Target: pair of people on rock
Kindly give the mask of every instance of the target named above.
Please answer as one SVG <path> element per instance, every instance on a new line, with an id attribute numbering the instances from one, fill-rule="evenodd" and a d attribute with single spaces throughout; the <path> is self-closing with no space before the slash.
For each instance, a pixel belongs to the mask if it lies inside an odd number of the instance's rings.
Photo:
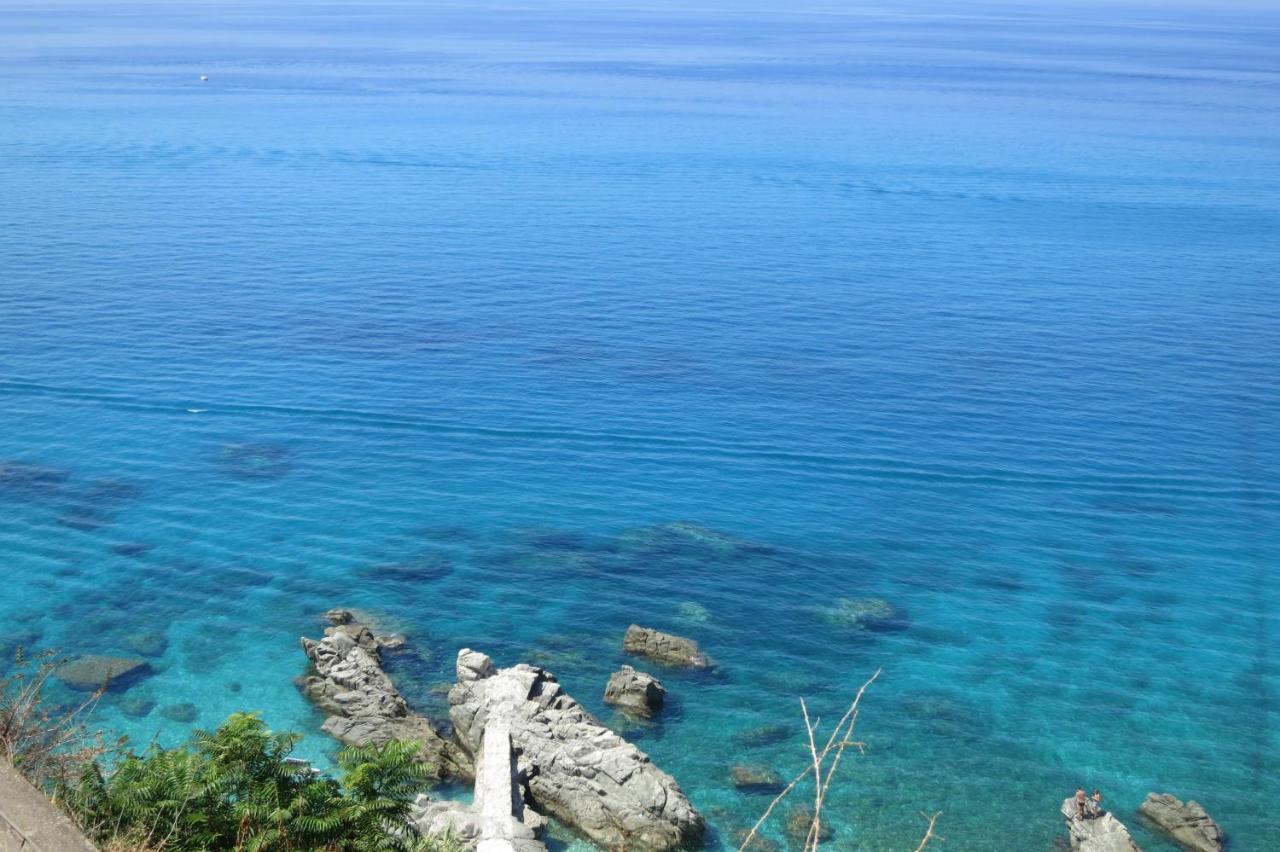
<path id="1" fill-rule="evenodd" d="M 1100 817 L 1105 813 L 1101 808 L 1102 797 L 1100 792 L 1096 787 L 1091 798 L 1087 795 L 1083 787 L 1078 787 L 1075 796 L 1075 801 L 1080 819 L 1088 819 Z"/>

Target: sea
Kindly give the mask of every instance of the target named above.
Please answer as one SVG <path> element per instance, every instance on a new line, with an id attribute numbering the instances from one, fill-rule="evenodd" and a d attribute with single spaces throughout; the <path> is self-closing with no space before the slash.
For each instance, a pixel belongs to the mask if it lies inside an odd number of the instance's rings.
<path id="1" fill-rule="evenodd" d="M 749 0 L 385 0 L 156 2 L 4 0 L 0 27 L 0 651 L 139 658 L 149 675 L 103 697 L 90 724 L 139 748 L 174 745 L 242 710 L 305 736 L 298 754 L 327 767 L 336 749 L 294 682 L 306 669 L 298 638 L 321 635 L 324 611 L 340 605 L 412 640 L 387 666 L 413 706 L 443 722 L 458 648 L 549 668 L 568 691 L 672 774 L 709 821 L 708 848 L 732 850 L 770 801 L 769 785 L 734 787 L 734 765 L 788 780 L 808 764 L 801 698 L 824 735 L 876 671 L 825 810 L 834 850 L 914 850 L 935 812 L 941 850 L 1046 852 L 1063 832 L 1058 805 L 1079 786 L 1098 790 L 1146 850 L 1171 850 L 1134 815 L 1151 790 L 1202 802 L 1241 852 L 1280 850 L 1280 8 L 1273 3 Z M 650 723 L 623 718 L 601 702 L 607 675 L 627 661 L 659 676 L 670 693 L 665 711 Z M 666 668 L 622 654 L 622 635 L 632 622 L 696 639 L 716 665 L 705 672 Z M 787 811 L 810 794 L 801 788 L 764 827 L 768 843 L 788 847 Z M 54 681 L 50 701 L 84 697 Z"/>

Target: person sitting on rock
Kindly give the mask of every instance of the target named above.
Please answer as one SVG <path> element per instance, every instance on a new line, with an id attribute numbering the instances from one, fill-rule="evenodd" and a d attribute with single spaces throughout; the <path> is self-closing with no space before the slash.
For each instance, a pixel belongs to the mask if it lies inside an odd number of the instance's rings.
<path id="1" fill-rule="evenodd" d="M 1095 788 L 1089 804 L 1092 817 L 1096 818 L 1102 816 L 1104 813 L 1101 806 L 1102 796 L 1099 789 Z"/>
<path id="2" fill-rule="evenodd" d="M 1088 797 L 1083 787 L 1078 787 L 1074 797 L 1078 812 L 1079 819 L 1088 819 Z"/>

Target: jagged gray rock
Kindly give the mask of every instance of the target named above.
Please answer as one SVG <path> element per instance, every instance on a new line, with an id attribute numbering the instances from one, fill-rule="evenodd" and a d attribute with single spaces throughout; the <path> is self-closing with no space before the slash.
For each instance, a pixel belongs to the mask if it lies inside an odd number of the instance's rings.
<path id="1" fill-rule="evenodd" d="M 705 668 L 709 666 L 709 660 L 700 650 L 696 641 L 632 624 L 625 633 L 623 645 L 624 651 L 631 654 L 643 656 L 655 661 L 671 665 Z"/>
<path id="2" fill-rule="evenodd" d="M 1211 818 L 1200 804 L 1192 800 L 1183 802 L 1169 793 L 1149 793 L 1138 809 L 1141 814 L 1183 848 L 1192 852 L 1220 852 L 1224 847 L 1225 838 L 1220 826 Z"/>
<path id="3" fill-rule="evenodd" d="M 700 841 L 706 825 L 673 778 L 656 767 L 644 753 L 601 724 L 567 693 L 549 672 L 524 664 L 499 670 L 486 655 L 464 648 L 457 659 L 457 682 L 449 694 L 455 740 L 472 756 L 480 749 L 487 726 L 504 723 L 516 756 L 516 772 L 526 786 L 526 801 L 537 810 L 555 818 L 605 848 L 623 847 L 644 852 L 663 852 Z"/>
<path id="4" fill-rule="evenodd" d="M 1071 849 L 1075 852 L 1142 852 L 1134 842 L 1125 826 L 1109 812 L 1089 819 L 1080 817 L 1074 797 L 1068 797 L 1062 804 L 1061 810 L 1069 835 Z"/>
<path id="5" fill-rule="evenodd" d="M 604 702 L 630 713 L 648 718 L 661 709 L 664 703 L 666 691 L 661 682 L 651 674 L 639 671 L 628 665 L 623 665 L 620 670 L 610 676 L 603 697 Z"/>
<path id="6" fill-rule="evenodd" d="M 321 641 L 301 638 L 302 648 L 315 667 L 315 674 L 306 676 L 301 681 L 302 692 L 330 715 L 321 728 L 344 743 L 353 745 L 382 744 L 392 739 L 421 743 L 420 759 L 434 768 L 438 775 L 455 774 L 467 777 L 472 772 L 467 754 L 441 736 L 428 719 L 412 712 L 381 667 L 380 640 L 368 628 L 356 621 L 349 611 L 335 610 L 327 614 L 332 624 Z"/>

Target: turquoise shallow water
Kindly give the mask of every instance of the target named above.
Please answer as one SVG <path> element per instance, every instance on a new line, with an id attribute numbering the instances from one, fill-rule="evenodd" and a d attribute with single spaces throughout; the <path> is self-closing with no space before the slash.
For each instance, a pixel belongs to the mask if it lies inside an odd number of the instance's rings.
<path id="1" fill-rule="evenodd" d="M 415 637 L 418 652 L 393 664 L 406 693 L 435 714 L 458 646 L 548 665 L 577 697 L 615 723 L 598 699 L 632 620 L 696 637 L 721 666 L 713 676 L 662 671 L 673 705 L 658 723 L 629 733 L 684 785 L 725 843 L 767 803 L 728 784 L 734 761 L 800 768 L 798 695 L 829 719 L 879 666 L 860 729 L 868 744 L 829 805 L 839 849 L 914 849 L 925 811 L 941 810 L 948 850 L 1046 850 L 1059 830 L 1056 806 L 1078 783 L 1100 787 L 1122 818 L 1153 788 L 1199 799 L 1245 850 L 1280 849 L 1276 560 L 1280 555 L 1280 307 L 1278 303 L 1280 18 L 1267 9 L 919 4 L 855 10 L 836 5 L 436 5 L 374 1 L 360 4 L 8 4 L 0 27 L 0 457 L 35 467 L 0 467 L 3 644 L 149 656 L 155 675 L 100 707 L 97 722 L 139 740 L 179 741 L 193 724 L 209 726 L 239 708 L 308 733 L 307 755 L 323 760 L 330 747 L 291 682 L 303 667 L 296 637 L 319 632 L 317 613 L 337 604 L 366 608 Z M 820 615 L 840 598 L 883 597 L 904 615 L 883 632 L 841 630 Z M 679 520 L 727 535 L 701 543 L 652 529 Z M 781 741 L 744 745 L 745 730 L 790 724 Z"/>

